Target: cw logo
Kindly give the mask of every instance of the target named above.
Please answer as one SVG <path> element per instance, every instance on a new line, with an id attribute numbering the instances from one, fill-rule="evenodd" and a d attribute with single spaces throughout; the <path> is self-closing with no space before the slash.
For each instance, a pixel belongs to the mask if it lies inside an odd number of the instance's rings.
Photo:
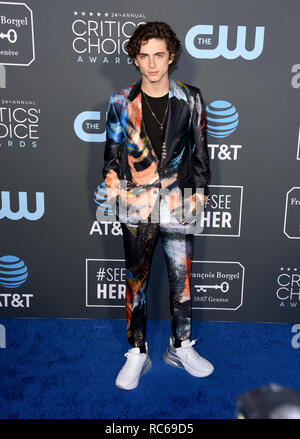
<path id="1" fill-rule="evenodd" d="M 35 212 L 28 212 L 27 192 L 19 192 L 19 210 L 15 212 L 11 211 L 10 195 L 10 191 L 1 191 L 1 200 L 0 219 L 7 218 L 13 220 L 17 220 L 25 218 L 31 221 L 35 221 L 39 219 L 43 216 L 44 212 L 44 192 L 36 192 L 36 208 Z"/>
<path id="2" fill-rule="evenodd" d="M 84 111 L 77 116 L 74 122 L 74 130 L 77 136 L 82 140 L 86 142 L 104 142 L 106 139 L 106 131 L 99 134 L 92 133 L 88 133 L 83 130 L 83 124 L 88 129 L 100 130 L 99 122 L 101 118 L 101 111 Z"/>
<path id="3" fill-rule="evenodd" d="M 186 33 L 185 44 L 187 50 L 192 56 L 196 58 L 213 59 L 222 56 L 227 59 L 234 59 L 240 56 L 245 59 L 252 60 L 258 57 L 262 53 L 264 40 L 264 26 L 257 26 L 255 33 L 255 41 L 254 48 L 249 51 L 245 48 L 246 44 L 246 26 L 237 26 L 237 39 L 236 48 L 230 51 L 227 46 L 228 38 L 228 26 L 220 25 L 219 28 L 219 38 L 217 47 L 214 49 L 200 49 L 195 46 L 195 38 L 197 37 L 200 43 L 203 42 L 207 42 L 207 35 L 213 35 L 214 25 L 195 25 Z"/>

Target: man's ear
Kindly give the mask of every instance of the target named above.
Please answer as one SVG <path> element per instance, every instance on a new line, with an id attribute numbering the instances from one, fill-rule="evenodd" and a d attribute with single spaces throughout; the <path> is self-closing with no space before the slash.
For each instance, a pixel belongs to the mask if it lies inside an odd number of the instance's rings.
<path id="1" fill-rule="evenodd" d="M 169 57 L 169 64 L 172 64 L 173 60 L 174 62 L 175 54 L 170 54 Z"/>

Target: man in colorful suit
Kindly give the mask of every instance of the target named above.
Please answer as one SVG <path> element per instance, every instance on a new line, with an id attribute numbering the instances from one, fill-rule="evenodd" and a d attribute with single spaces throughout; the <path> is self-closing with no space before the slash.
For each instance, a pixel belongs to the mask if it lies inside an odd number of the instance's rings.
<path id="1" fill-rule="evenodd" d="M 152 365 L 146 339 L 146 294 L 153 254 L 158 238 L 161 237 L 167 265 L 170 289 L 170 306 L 172 321 L 172 335 L 169 340 L 169 345 L 164 355 L 164 362 L 182 368 L 194 376 L 201 377 L 210 375 L 214 369 L 211 363 L 199 355 L 193 347 L 195 340 L 191 341 L 191 301 L 190 278 L 194 233 L 199 230 L 201 215 L 207 203 L 210 174 L 206 135 L 206 119 L 204 102 L 200 89 L 173 79 L 169 73 L 169 66 L 174 63 L 181 44 L 170 26 L 162 22 L 148 22 L 137 27 L 126 47 L 129 56 L 140 71 L 141 79 L 111 95 L 108 109 L 103 173 L 106 196 L 102 206 L 113 208 L 122 226 L 126 273 L 126 297 L 127 337 L 131 347 L 125 355 L 127 360 L 116 378 L 116 386 L 122 389 L 131 390 L 138 386 L 141 375 L 148 371 Z"/>

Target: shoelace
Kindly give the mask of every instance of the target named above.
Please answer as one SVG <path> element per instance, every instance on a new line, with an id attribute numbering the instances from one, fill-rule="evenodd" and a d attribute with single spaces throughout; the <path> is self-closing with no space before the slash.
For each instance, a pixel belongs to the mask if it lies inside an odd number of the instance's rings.
<path id="1" fill-rule="evenodd" d="M 130 369 L 130 362 L 134 361 L 136 366 L 138 365 L 140 357 L 141 354 L 139 353 L 132 352 L 128 352 L 123 355 L 128 358 L 129 362 L 129 364 L 127 363 L 123 366 Z"/>
<path id="2" fill-rule="evenodd" d="M 128 352 L 123 355 L 126 357 L 137 357 L 141 354 L 140 353 Z"/>
<path id="3" fill-rule="evenodd" d="M 195 344 L 197 340 L 197 339 L 190 341 L 190 343 L 188 345 L 184 346 L 184 349 L 188 348 L 194 345 L 195 345 Z"/>
<path id="4" fill-rule="evenodd" d="M 124 356 L 130 359 L 135 360 L 139 360 L 141 357 L 141 353 L 135 352 L 128 352 L 124 354 Z"/>
<path id="5" fill-rule="evenodd" d="M 187 344 L 184 346 L 181 345 L 181 348 L 185 350 L 186 349 L 188 349 L 192 347 L 196 343 L 197 339 L 190 341 L 189 344 Z"/>
<path id="6" fill-rule="evenodd" d="M 197 352 L 191 347 L 194 346 L 197 340 L 196 338 L 195 340 L 189 341 L 191 342 L 187 345 L 183 346 L 182 347 L 187 354 L 188 357 L 191 357 L 198 358 L 198 356 Z"/>

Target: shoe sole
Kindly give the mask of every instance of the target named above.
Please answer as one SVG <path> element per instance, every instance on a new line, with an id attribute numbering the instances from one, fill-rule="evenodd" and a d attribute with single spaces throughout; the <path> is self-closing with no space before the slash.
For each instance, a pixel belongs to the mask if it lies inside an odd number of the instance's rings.
<path id="1" fill-rule="evenodd" d="M 183 363 L 181 360 L 168 349 L 167 349 L 163 355 L 163 359 L 165 363 L 175 367 L 183 369 L 193 376 L 200 378 L 209 376 L 213 373 L 214 369 L 213 369 L 209 372 L 204 372 L 200 374 L 199 375 L 199 371 L 196 371 Z"/>
<path id="2" fill-rule="evenodd" d="M 136 388 L 138 386 L 140 377 L 146 373 L 151 369 L 152 365 L 152 361 L 150 357 L 148 355 L 147 359 L 146 359 L 139 377 L 138 378 L 131 386 L 127 386 L 127 387 L 119 385 L 120 384 L 115 383 L 117 387 L 123 390 L 132 390 Z"/>

